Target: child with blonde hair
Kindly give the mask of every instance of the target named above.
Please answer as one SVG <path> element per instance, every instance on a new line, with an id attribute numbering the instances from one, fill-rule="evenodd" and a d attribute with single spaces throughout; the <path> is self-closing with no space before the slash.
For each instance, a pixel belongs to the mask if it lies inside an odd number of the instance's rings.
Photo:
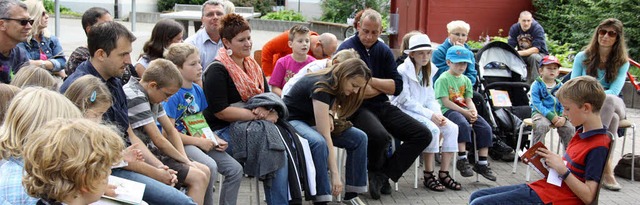
<path id="1" fill-rule="evenodd" d="M 176 65 L 180 73 L 183 80 L 179 91 L 163 103 L 163 107 L 169 118 L 179 132 L 184 145 L 184 149 L 188 157 L 207 166 L 212 173 L 218 172 L 225 176 L 220 197 L 220 204 L 234 204 L 236 203 L 242 177 L 242 166 L 225 151 L 228 146 L 228 143 L 214 134 L 215 141 L 202 136 L 201 130 L 188 130 L 187 122 L 207 122 L 202 115 L 202 111 L 208 106 L 203 90 L 196 82 L 200 81 L 202 74 L 202 67 L 200 64 L 200 56 L 197 49 L 194 45 L 187 43 L 178 43 L 170 45 L 165 52 L 164 57 Z M 216 180 L 216 177 L 210 177 L 209 182 L 205 196 L 205 204 L 213 204 L 213 186 Z M 210 129 L 206 123 L 202 124 L 201 129 Z"/>
<path id="2" fill-rule="evenodd" d="M 46 123 L 53 120 L 58 121 L 58 118 L 77 118 L 82 117 L 81 113 L 69 100 L 59 93 L 44 88 L 36 87 L 28 87 L 23 90 L 14 97 L 6 112 L 6 117 L 0 129 L 0 158 L 8 161 L 0 167 L 0 199 L 3 199 L 10 204 L 35 204 L 37 199 L 27 195 L 21 181 L 23 174 L 23 149 L 28 138 L 27 136 L 39 129 Z"/>
<path id="3" fill-rule="evenodd" d="M 23 67 L 17 72 L 10 84 L 18 87 L 23 88 L 30 86 L 36 86 L 43 87 L 48 89 L 58 91 L 61 81 L 57 80 L 47 71 L 35 65 L 28 65 Z"/>
<path id="4" fill-rule="evenodd" d="M 98 77 L 87 75 L 79 78 L 71 84 L 64 94 L 64 95 L 76 105 L 84 115 L 85 118 L 93 119 L 97 122 L 100 122 L 104 113 L 112 106 L 112 97 L 106 85 Z"/>
<path id="5" fill-rule="evenodd" d="M 21 178 L 26 191 L 31 197 L 40 198 L 38 203 L 49 204 L 55 204 L 60 203 L 72 205 L 82 205 L 92 203 L 100 199 L 107 189 L 108 176 L 111 172 L 111 166 L 122 159 L 120 151 L 125 147 L 118 134 L 112 129 L 107 126 L 78 118 L 79 119 L 61 119 L 49 123 L 27 136 L 27 141 L 23 149 L 24 159 L 24 169 L 26 174 Z"/>
<path id="6" fill-rule="evenodd" d="M 7 84 L 0 84 L 0 123 L 4 120 L 5 114 L 9 105 L 9 104 L 15 95 L 21 90 L 20 88 L 13 85 Z"/>

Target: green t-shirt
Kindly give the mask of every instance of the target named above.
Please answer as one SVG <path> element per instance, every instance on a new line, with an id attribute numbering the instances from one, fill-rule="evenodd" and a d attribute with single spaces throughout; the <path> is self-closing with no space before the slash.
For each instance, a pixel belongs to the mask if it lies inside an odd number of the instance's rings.
<path id="1" fill-rule="evenodd" d="M 434 85 L 435 91 L 435 96 L 440 104 L 442 113 L 444 113 L 450 109 L 444 106 L 441 99 L 443 97 L 448 97 L 449 100 L 459 105 L 460 107 L 467 108 L 465 101 L 466 98 L 472 98 L 473 95 L 472 86 L 470 79 L 464 75 L 456 76 L 451 75 L 450 72 L 444 72 L 436 81 Z"/>

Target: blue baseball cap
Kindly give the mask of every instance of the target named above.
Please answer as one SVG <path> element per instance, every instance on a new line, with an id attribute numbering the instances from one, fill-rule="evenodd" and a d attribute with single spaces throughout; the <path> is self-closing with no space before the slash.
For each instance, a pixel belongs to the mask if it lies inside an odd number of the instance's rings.
<path id="1" fill-rule="evenodd" d="M 460 46 L 451 46 L 447 51 L 446 56 L 446 60 L 448 60 L 452 62 L 453 63 L 459 63 L 464 62 L 469 63 L 473 63 L 472 60 L 473 53 L 468 49 L 464 47 Z"/>

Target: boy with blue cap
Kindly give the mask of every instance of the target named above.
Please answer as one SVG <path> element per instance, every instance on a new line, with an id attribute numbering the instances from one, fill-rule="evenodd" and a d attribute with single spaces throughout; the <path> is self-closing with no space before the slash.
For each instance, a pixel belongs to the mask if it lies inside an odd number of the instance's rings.
<path id="1" fill-rule="evenodd" d="M 469 50 L 461 46 L 453 46 L 447 50 L 446 57 L 446 62 L 450 69 L 439 77 L 435 83 L 435 96 L 438 100 L 441 106 L 441 110 L 445 117 L 457 124 L 459 129 L 458 142 L 458 155 L 456 167 L 464 178 L 473 176 L 472 170 L 492 181 L 496 181 L 496 176 L 489 167 L 488 162 L 488 149 L 492 144 L 492 131 L 490 126 L 478 113 L 472 100 L 473 94 L 471 79 L 463 75 L 468 63 L 472 63 L 473 53 Z M 466 149 L 466 144 L 471 142 L 471 128 L 475 132 L 478 151 L 478 160 L 472 169 L 467 158 Z"/>

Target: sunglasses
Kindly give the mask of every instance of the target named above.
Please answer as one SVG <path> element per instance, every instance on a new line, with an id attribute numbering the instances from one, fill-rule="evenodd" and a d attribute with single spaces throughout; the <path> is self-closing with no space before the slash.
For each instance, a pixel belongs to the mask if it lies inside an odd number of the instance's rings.
<path id="1" fill-rule="evenodd" d="M 601 35 L 605 35 L 605 34 L 611 37 L 616 37 L 618 35 L 616 31 L 610 30 L 609 31 L 604 29 L 600 29 L 599 31 L 598 29 L 598 34 Z"/>
<path id="2" fill-rule="evenodd" d="M 3 20 L 10 20 L 17 21 L 21 24 L 19 25 L 26 26 L 28 24 L 29 24 L 33 25 L 34 21 L 35 20 L 29 19 L 20 19 L 4 18 L 0 18 Z"/>

